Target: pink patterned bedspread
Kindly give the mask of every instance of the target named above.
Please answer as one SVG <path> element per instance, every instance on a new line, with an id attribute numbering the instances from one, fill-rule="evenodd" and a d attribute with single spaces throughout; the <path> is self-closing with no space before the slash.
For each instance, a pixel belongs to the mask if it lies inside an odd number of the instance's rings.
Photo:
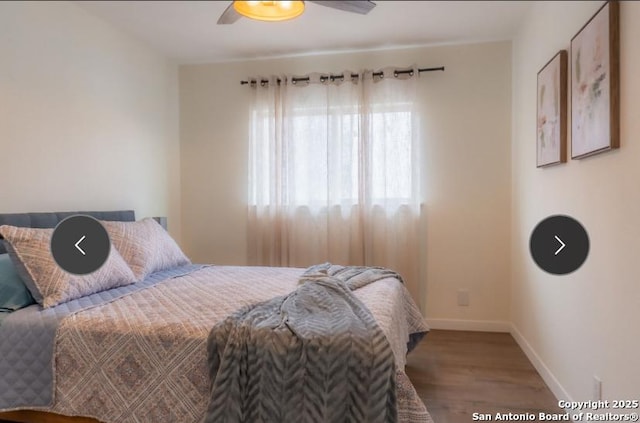
<path id="1" fill-rule="evenodd" d="M 126 422 L 200 422 L 205 414 L 209 393 L 206 341 L 212 327 L 237 309 L 293 291 L 304 269 L 283 268 L 211 266 L 184 276 L 167 280 L 109 303 L 82 311 L 66 318 L 58 328 L 55 357 L 55 405 L 49 410 L 59 414 L 92 417 L 107 423 Z M 353 292 L 368 307 L 389 340 L 397 365 L 397 386 L 399 422 L 431 422 L 431 418 L 404 372 L 409 334 L 429 330 L 405 287 L 397 279 L 387 278 Z"/>

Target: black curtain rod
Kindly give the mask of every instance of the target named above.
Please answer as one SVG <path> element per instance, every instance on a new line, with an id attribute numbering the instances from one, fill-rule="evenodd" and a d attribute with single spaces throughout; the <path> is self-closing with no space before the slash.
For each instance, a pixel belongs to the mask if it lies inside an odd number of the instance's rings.
<path id="1" fill-rule="evenodd" d="M 422 68 L 418 69 L 418 72 L 445 71 L 445 66 L 440 67 L 426 68 Z M 320 79 L 322 83 L 324 80 L 329 79 L 333 81 L 335 79 L 343 79 L 345 75 L 330 75 L 326 76 L 321 76 Z M 311 79 L 308 77 L 304 77 L 302 78 L 292 78 L 292 83 L 301 82 L 307 82 Z M 394 72 L 394 76 L 401 74 L 409 74 L 413 73 L 413 70 L 398 70 Z M 247 80 L 240 81 L 241 85 L 252 84 L 258 82 L 255 80 L 247 81 Z M 374 72 L 372 76 L 379 76 L 384 75 L 382 71 L 378 72 Z M 351 78 L 357 78 L 360 76 L 357 74 L 351 74 Z M 268 83 L 268 80 L 261 80 L 260 83 Z M 282 81 L 278 78 L 277 82 L 279 83 Z"/>

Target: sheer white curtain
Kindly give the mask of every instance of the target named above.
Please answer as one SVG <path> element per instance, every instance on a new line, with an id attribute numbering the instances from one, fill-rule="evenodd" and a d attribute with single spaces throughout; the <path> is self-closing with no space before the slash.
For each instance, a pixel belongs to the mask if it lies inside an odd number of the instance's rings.
<path id="1" fill-rule="evenodd" d="M 270 78 L 267 83 L 254 86 L 251 109 L 249 161 L 249 211 L 248 215 L 249 261 L 255 265 L 304 267 L 327 261 L 337 264 L 383 266 L 396 270 L 402 275 L 409 290 L 419 303 L 420 144 L 418 130 L 416 96 L 417 68 L 410 74 L 394 75 L 394 69 L 383 69 L 384 77 L 374 76 L 372 71 L 362 72 L 359 78 L 351 78 L 351 72 L 345 72 L 342 78 L 321 80 L 320 74 L 311 74 L 309 82 L 292 83 L 292 77 Z"/>

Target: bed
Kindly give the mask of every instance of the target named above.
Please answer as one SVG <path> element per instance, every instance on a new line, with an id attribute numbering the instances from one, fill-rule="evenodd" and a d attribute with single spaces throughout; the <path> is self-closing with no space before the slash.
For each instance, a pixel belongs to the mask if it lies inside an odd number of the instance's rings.
<path id="1" fill-rule="evenodd" d="M 219 327 L 237 312 L 290 294 L 298 288 L 306 269 L 199 265 L 163 257 L 161 269 L 139 274 L 135 282 L 65 299 L 47 308 L 34 304 L 5 314 L 0 323 L 0 420 L 41 422 L 201 422 L 211 403 L 211 380 L 207 349 L 213 327 Z M 387 341 L 395 366 L 394 386 L 398 422 L 430 422 L 429 415 L 403 370 L 408 350 L 428 329 L 420 313 L 398 277 L 384 276 L 352 292 L 371 314 Z M 72 213 L 0 214 L 0 224 L 20 227 L 51 228 Z M 85 212 L 116 228 L 124 227 L 121 222 L 135 222 L 133 211 Z M 132 237 L 131 233 L 110 232 L 113 245 L 125 257 L 131 248 L 120 243 Z"/>

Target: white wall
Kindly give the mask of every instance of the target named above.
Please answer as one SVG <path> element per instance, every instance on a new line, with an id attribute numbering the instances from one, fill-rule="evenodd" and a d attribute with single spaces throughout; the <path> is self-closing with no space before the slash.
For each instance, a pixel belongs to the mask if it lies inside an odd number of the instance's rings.
<path id="1" fill-rule="evenodd" d="M 138 217 L 166 215 L 173 235 L 180 236 L 178 104 L 177 68 L 142 44 L 71 2 L 0 2 L 0 149 L 2 176 L 0 188 L 0 212 L 135 209 Z"/>
<path id="2" fill-rule="evenodd" d="M 423 119 L 427 157 L 425 172 L 427 218 L 426 253 L 423 257 L 426 270 L 426 300 L 427 315 L 438 325 L 456 324 L 449 319 L 479 320 L 482 327 L 495 328 L 494 321 L 503 329 L 508 318 L 509 262 L 511 89 L 510 42 L 451 46 L 215 64 L 184 66 L 180 67 L 180 103 L 183 221 L 183 238 L 186 251 L 198 261 L 225 264 L 246 264 L 246 212 L 248 111 L 251 89 L 238 83 L 248 76 L 288 73 L 301 74 L 313 71 L 331 72 L 416 64 L 422 67 L 446 65 L 446 72 L 423 73 L 419 84 L 425 104 Z M 456 288 L 470 289 L 471 305 L 466 308 L 456 306 Z"/>
<path id="3" fill-rule="evenodd" d="M 606 399 L 637 399 L 640 392 L 640 332 L 638 324 L 640 320 L 640 193 L 640 146 L 638 142 L 640 131 L 640 3 L 621 2 L 621 108 L 621 146 L 619 150 L 545 169 L 536 169 L 535 129 L 536 125 L 536 72 L 560 49 L 568 49 L 573 36 L 600 6 L 602 2 L 535 2 L 513 45 L 512 238 L 512 300 L 511 315 L 516 335 L 531 355 L 557 396 L 583 400 L 592 399 L 592 375 L 598 375 L 603 381 L 602 395 Z M 533 227 L 546 216 L 559 213 L 573 216 L 585 226 L 589 234 L 591 249 L 588 259 L 578 271 L 565 276 L 552 276 L 537 268 L 529 257 L 528 240 Z"/>

